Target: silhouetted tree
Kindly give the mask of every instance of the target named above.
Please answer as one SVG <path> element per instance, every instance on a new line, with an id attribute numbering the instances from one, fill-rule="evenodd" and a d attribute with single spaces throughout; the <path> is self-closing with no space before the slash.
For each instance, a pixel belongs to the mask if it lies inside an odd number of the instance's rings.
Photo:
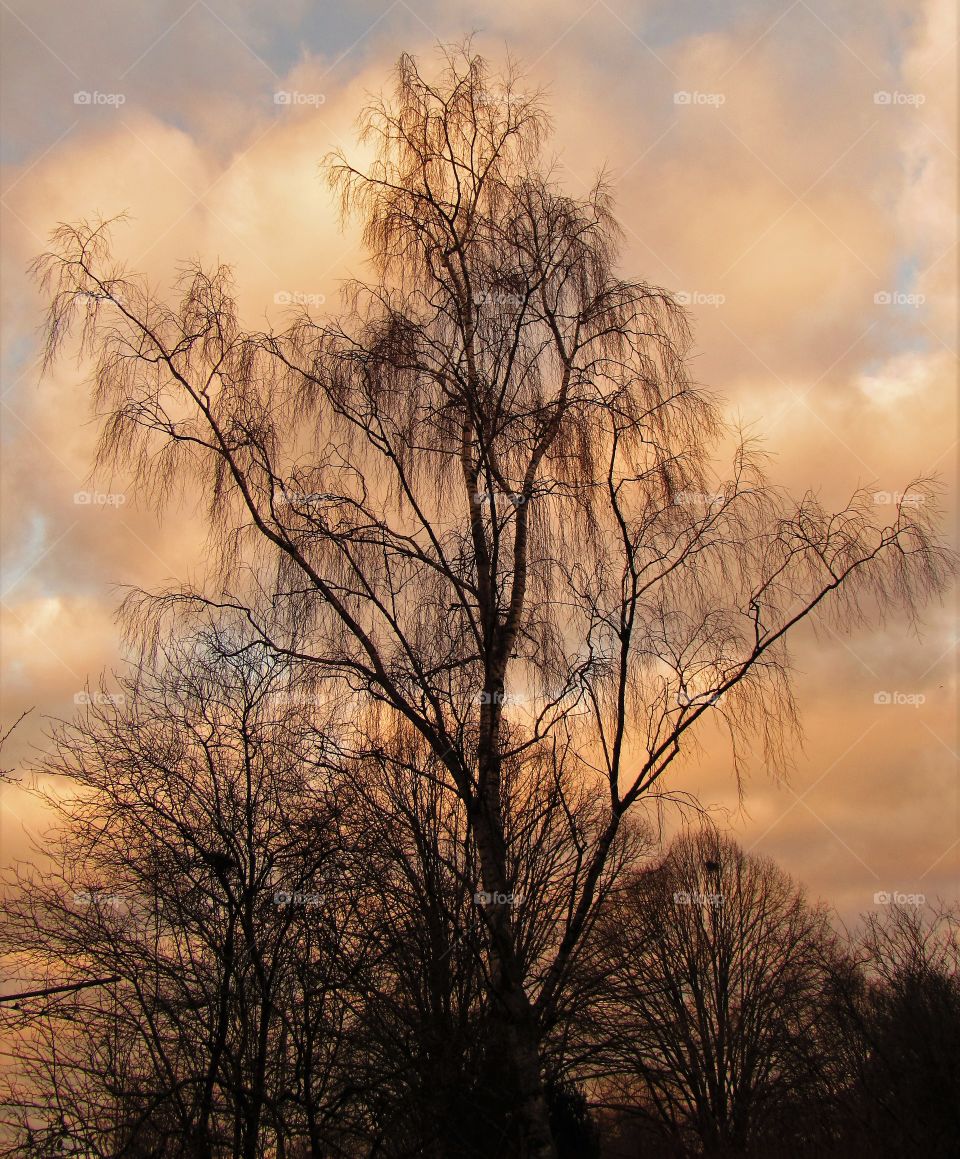
<path id="1" fill-rule="evenodd" d="M 707 466 L 723 427 L 716 403 L 686 375 L 687 319 L 667 291 L 617 275 L 617 230 L 604 183 L 580 200 L 564 194 L 540 151 L 548 121 L 539 94 L 525 92 L 514 71 L 498 76 L 467 49 L 451 49 L 433 82 L 408 55 L 399 60 L 393 97 L 372 102 L 361 125 L 373 157 L 366 172 L 335 156 L 328 169 L 346 212 L 362 215 L 374 280 L 347 288 L 345 316 L 320 324 L 303 315 L 280 333 L 247 333 L 240 327 L 227 269 L 185 268 L 173 307 L 110 261 L 105 225 L 62 227 L 37 268 L 51 294 L 48 355 L 80 324 L 82 350 L 92 355 L 103 430 L 102 459 L 125 461 L 158 500 L 186 486 L 210 500 L 212 583 L 127 601 L 128 624 L 148 636 L 165 617 L 206 601 L 239 608 L 268 647 L 313 666 L 314 674 L 361 694 L 350 748 L 381 749 L 402 724 L 416 731 L 433 755 L 434 771 L 462 803 L 486 895 L 507 898 L 513 885 L 503 780 L 510 762 L 565 769 L 563 783 L 583 786 L 603 811 L 603 824 L 583 838 L 566 885 L 563 929 L 548 966 L 530 977 L 519 912 L 494 900 L 482 910 L 486 986 L 514 1081 L 527 1156 L 555 1157 L 543 1077 L 543 1044 L 594 916 L 625 815 L 657 787 L 703 716 L 720 711 L 738 749 L 756 741 L 774 764 L 793 718 L 786 635 L 815 611 L 848 626 L 878 606 L 916 609 L 943 584 L 949 564 L 932 531 L 935 508 L 929 486 L 912 486 L 930 502 L 899 507 L 886 527 L 863 492 L 838 514 L 825 511 L 811 492 L 794 503 L 765 481 L 757 454 L 741 445 L 727 482 L 714 481 Z"/>
<path id="2" fill-rule="evenodd" d="M 838 1118 L 841 1123 L 844 1153 L 943 1159 L 957 1155 L 960 1131 L 960 917 L 955 909 L 939 904 L 916 906 L 893 905 L 882 914 L 869 914 L 853 948 L 859 966 L 837 990 L 834 1005 L 838 1031 L 849 1045 L 849 1083 L 838 1090 Z"/>
<path id="3" fill-rule="evenodd" d="M 817 1024 L 834 939 L 825 911 L 807 905 L 802 892 L 769 859 L 744 854 L 733 840 L 705 830 L 675 840 L 661 863 L 637 876 L 619 892 L 599 931 L 609 978 L 591 1032 L 605 1045 L 600 1054 L 611 1097 L 660 1125 L 678 1154 L 766 1155 L 787 1154 L 790 1141 L 782 1137 L 790 1106 L 819 1091 Z"/>
<path id="4" fill-rule="evenodd" d="M 2 929 L 2 947 L 39 989 L 61 988 L 1 1008 L 19 1030 L 18 1077 L 11 1100 L 19 1128 L 16 1154 L 49 1155 L 56 1140 L 70 1140 L 66 1150 L 93 1155 L 259 1156 L 298 1140 L 315 1156 L 331 1154 L 362 1117 L 350 1090 L 351 1013 L 345 996 L 363 943 L 354 937 L 356 900 L 348 875 L 338 872 L 344 804 L 319 707 L 293 667 L 247 641 L 216 632 L 165 644 L 157 659 L 121 679 L 117 691 L 92 693 L 80 719 L 57 727 L 44 772 L 66 780 L 41 795 L 55 818 L 38 866 L 17 867 Z"/>
<path id="5" fill-rule="evenodd" d="M 435 772 L 434 758 L 418 734 L 404 729 L 383 752 L 365 755 L 349 773 L 357 788 L 348 825 L 360 837 L 355 876 L 364 891 L 364 926 L 374 933 L 379 952 L 362 994 L 365 1057 L 363 1082 L 381 1128 L 383 1154 L 502 1155 L 518 1147 L 517 1085 L 504 1044 L 502 1022 L 491 1009 L 485 972 L 483 909 L 490 903 L 483 889 L 479 861 L 462 802 Z M 518 946 L 531 977 L 548 968 L 563 930 L 570 875 L 576 872 L 579 846 L 602 821 L 593 798 L 562 782 L 560 771 L 532 768 L 527 761 L 507 764 L 502 782 L 511 878 L 510 904 L 518 929 Z M 566 1082 L 568 1008 L 561 1007 L 546 1034 L 546 1057 L 558 1114 L 567 1138 L 583 1142 L 589 1129 L 582 1097 Z M 640 836 L 625 829 L 611 866 L 637 857 L 644 846 Z"/>

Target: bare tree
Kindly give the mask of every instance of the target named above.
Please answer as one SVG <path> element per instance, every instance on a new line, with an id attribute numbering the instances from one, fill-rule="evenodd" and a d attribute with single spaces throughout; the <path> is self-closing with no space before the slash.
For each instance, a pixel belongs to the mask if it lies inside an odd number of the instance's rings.
<path id="1" fill-rule="evenodd" d="M 534 981 L 549 968 L 564 932 L 570 884 L 582 852 L 604 821 L 593 796 L 564 783 L 564 772 L 515 761 L 505 764 L 502 788 L 510 873 L 510 896 L 492 900 L 483 888 L 479 859 L 462 802 L 438 774 L 436 759 L 417 732 L 404 728 L 381 753 L 360 757 L 353 777 L 357 788 L 348 824 L 356 850 L 347 857 L 364 896 L 364 925 L 372 934 L 379 952 L 371 961 L 360 1000 L 366 1047 L 364 1090 L 376 1108 L 385 1154 L 482 1156 L 511 1153 L 518 1133 L 517 1085 L 505 1049 L 502 1020 L 488 1002 L 483 910 L 493 902 L 511 906 L 525 971 Z M 571 985 L 545 1031 L 544 1067 L 558 1095 L 572 1063 L 567 1039 L 578 991 Z M 611 863 L 611 874 L 624 860 L 636 858 L 645 845 L 625 828 Z"/>
<path id="2" fill-rule="evenodd" d="M 514 69 L 497 76 L 467 48 L 453 48 L 434 82 L 406 55 L 398 63 L 393 94 L 366 109 L 361 131 L 374 156 L 366 173 L 335 156 L 328 166 L 345 211 L 362 214 L 375 279 L 348 287 L 345 317 L 320 324 L 302 315 L 281 332 L 247 333 L 240 327 L 227 269 L 184 268 L 173 307 L 111 261 L 105 224 L 62 227 L 37 268 L 51 296 L 47 355 L 53 357 L 75 324 L 95 365 L 95 396 L 103 421 L 102 460 L 124 461 L 158 500 L 189 484 L 208 498 L 214 556 L 209 585 L 127 600 L 130 628 L 148 637 L 165 616 L 204 600 L 239 608 L 268 645 L 361 695 L 353 748 L 380 748 L 403 722 L 423 738 L 445 783 L 463 804 L 487 896 L 507 897 L 513 887 L 502 771 L 513 760 L 543 768 L 545 749 L 593 795 L 605 814 L 567 881 L 564 927 L 548 968 L 530 978 L 515 909 L 495 902 L 483 910 L 488 992 L 504 1027 L 530 1157 L 554 1156 L 540 1063 L 543 1034 L 561 1000 L 628 809 L 655 790 L 705 714 L 722 714 L 738 752 L 756 738 L 774 763 L 793 715 L 786 636 L 811 614 L 834 615 L 846 626 L 872 611 L 903 605 L 911 614 L 944 583 L 950 564 L 935 537 L 933 492 L 917 483 L 929 503 L 899 507 L 890 525 L 876 526 L 865 493 L 832 515 L 810 493 L 794 503 L 766 483 L 757 454 L 741 445 L 727 481 L 714 481 L 708 468 L 716 439 L 726 432 L 715 401 L 686 376 L 687 320 L 667 291 L 616 274 L 617 230 L 603 181 L 583 200 L 564 195 L 540 151 L 548 123 L 541 97 L 525 91 Z"/>
<path id="3" fill-rule="evenodd" d="M 840 1153 L 942 1159 L 955 1154 L 960 1131 L 960 916 L 956 907 L 941 904 L 892 905 L 881 914 L 868 914 L 859 935 L 850 940 L 854 966 L 833 982 L 831 1009 L 835 1033 L 846 1046 L 846 1082 L 835 1088 L 836 1115 L 842 1127 Z"/>
<path id="4" fill-rule="evenodd" d="M 16 1035 L 19 1077 L 9 1098 L 17 1131 L 14 1154 L 47 1155 L 65 1147 L 90 1155 L 262 1156 L 268 1144 L 280 1156 L 294 1140 L 311 1155 L 334 1154 L 360 1120 L 347 1076 L 352 1022 L 346 995 L 352 969 L 356 900 L 337 866 L 343 805 L 317 704 L 307 702 L 292 668 L 227 632 L 166 644 L 155 662 L 121 679 L 117 691 L 94 692 L 81 719 L 57 727 L 45 772 L 68 780 L 42 796 L 55 821 L 40 851 L 53 868 L 17 867 L 2 930 L 2 947 L 36 983 L 2 1009 Z"/>
<path id="5" fill-rule="evenodd" d="M 818 1057 L 817 1027 L 834 938 L 824 909 L 808 907 L 801 891 L 768 859 L 745 855 L 732 839 L 704 830 L 676 839 L 660 864 L 639 874 L 620 891 L 601 927 L 608 984 L 599 1004 L 593 1033 L 605 1046 L 600 1055 L 606 1066 L 607 1087 L 623 1105 L 658 1122 L 681 1154 L 697 1153 L 730 1155 L 787 1153 L 788 1140 L 779 1137 L 790 1103 L 800 1103 L 813 1089 L 824 1060 Z"/>
<path id="6" fill-rule="evenodd" d="M 419 1155 L 483 1155 L 483 1142 L 504 1125 L 496 1098 L 482 1090 L 488 1019 L 481 957 L 482 922 L 475 895 L 479 889 L 475 853 L 466 835 L 462 807 L 435 774 L 435 762 L 419 737 L 409 733 L 395 737 L 388 750 L 360 757 L 351 772 L 357 788 L 350 813 L 351 848 L 347 856 L 351 874 L 364 896 L 363 917 L 376 951 L 355 984 L 363 1048 L 358 1078 L 368 1107 L 372 1153 L 397 1158 Z"/>

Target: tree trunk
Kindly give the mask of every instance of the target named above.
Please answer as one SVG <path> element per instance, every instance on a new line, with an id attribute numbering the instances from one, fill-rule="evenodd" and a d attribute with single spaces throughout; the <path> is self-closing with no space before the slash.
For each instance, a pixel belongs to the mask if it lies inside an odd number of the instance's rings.
<path id="1" fill-rule="evenodd" d="M 557 1153 L 553 1138 L 546 1095 L 541 1072 L 539 1036 L 530 1004 L 525 994 L 521 990 L 517 1018 L 511 1025 L 511 1042 L 519 1088 L 519 1109 L 523 1133 L 525 1159 L 556 1159 Z"/>
<path id="2" fill-rule="evenodd" d="M 518 1085 L 517 1100 L 522 1136 L 522 1159 L 558 1159 L 549 1119 L 549 1112 L 541 1069 L 539 1031 L 533 1009 L 522 983 L 522 971 L 516 957 L 514 936 L 509 903 L 504 901 L 508 889 L 502 832 L 488 810 L 481 806 L 474 814 L 473 823 L 485 891 L 493 898 L 485 905 L 490 931 L 490 980 L 491 996 L 505 1029 L 505 1046 L 510 1055 L 509 1062 Z"/>

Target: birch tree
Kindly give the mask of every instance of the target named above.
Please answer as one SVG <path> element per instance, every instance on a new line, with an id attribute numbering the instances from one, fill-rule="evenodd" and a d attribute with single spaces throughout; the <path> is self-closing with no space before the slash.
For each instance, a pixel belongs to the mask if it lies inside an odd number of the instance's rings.
<path id="1" fill-rule="evenodd" d="M 63 226 L 37 268 L 50 296 L 47 351 L 52 358 L 73 330 L 94 365 L 94 393 L 103 431 L 101 461 L 124 465 L 159 505 L 186 487 L 208 500 L 212 564 L 207 584 L 129 597 L 124 609 L 130 629 L 146 639 L 168 618 L 206 601 L 238 609 L 268 648 L 311 666 L 316 676 L 357 699 L 349 720 L 357 748 L 378 748 L 402 726 L 415 730 L 433 755 L 434 771 L 462 801 L 489 903 L 482 910 L 489 999 L 503 1026 L 522 1115 L 526 1156 L 554 1157 L 542 1072 L 541 1044 L 602 895 L 625 816 L 643 799 L 683 789 L 668 773 L 706 716 L 722 716 L 738 755 L 753 744 L 775 766 L 795 717 L 787 641 L 798 624 L 825 615 L 844 627 L 897 606 L 912 614 L 943 584 L 950 565 L 935 536 L 933 491 L 922 482 L 909 488 L 929 501 L 901 506 L 881 525 L 865 492 L 835 513 L 824 509 L 812 491 L 794 500 L 769 484 L 754 448 L 740 444 L 718 478 L 710 465 L 728 432 L 716 399 L 688 376 L 689 320 L 668 291 L 618 273 L 618 233 L 609 186 L 601 179 L 584 198 L 565 193 L 543 150 L 550 125 L 543 100 L 512 66 L 498 73 L 468 47 L 444 49 L 433 73 L 405 54 L 397 63 L 392 91 L 364 110 L 359 131 L 371 160 L 363 169 L 337 154 L 325 163 L 345 213 L 361 219 L 372 277 L 347 285 L 340 316 L 316 319 L 305 313 L 266 333 L 241 327 L 227 269 L 184 266 L 171 300 L 111 260 L 107 224 Z M 582 834 L 549 967 L 531 978 L 510 896 L 516 884 L 502 782 L 505 762 L 527 762 L 592 795 L 603 822 Z"/>

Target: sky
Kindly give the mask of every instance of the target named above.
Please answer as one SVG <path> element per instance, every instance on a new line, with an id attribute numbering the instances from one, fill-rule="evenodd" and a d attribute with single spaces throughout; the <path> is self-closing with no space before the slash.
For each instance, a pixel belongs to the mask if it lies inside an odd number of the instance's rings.
<path id="1" fill-rule="evenodd" d="M 354 121 L 368 94 L 382 89 L 401 50 L 429 59 L 436 43 L 474 34 L 474 46 L 496 64 L 513 56 L 548 93 L 558 175 L 570 193 L 584 193 L 601 169 L 609 175 L 624 236 L 622 273 L 668 287 L 689 305 L 695 327 L 692 376 L 722 394 L 727 412 L 769 450 L 774 480 L 840 507 L 856 487 L 868 487 L 883 515 L 914 478 L 938 473 L 944 481 L 944 526 L 957 539 L 956 10 L 947 0 L 749 0 L 745 2 L 516 0 L 257 4 L 247 0 L 86 0 L 2 0 L 2 340 L 0 382 L 2 600 L 0 611 L 3 727 L 32 707 L 2 759 L 28 780 L 50 718 L 72 715 L 76 696 L 122 659 L 115 613 L 123 584 L 153 588 L 200 573 L 202 528 L 190 501 L 159 519 L 122 480 L 89 475 L 96 436 L 83 369 L 65 361 L 41 378 L 37 359 L 44 300 L 26 270 L 58 222 L 129 214 L 115 236 L 117 254 L 158 285 L 169 285 L 180 263 L 197 257 L 232 265 L 242 314 L 251 328 L 282 321 L 285 301 L 304 293 L 319 311 L 336 306 L 340 281 L 365 269 L 357 233 L 341 227 L 319 163 L 336 146 L 359 160 Z M 796 637 L 796 682 L 806 737 L 786 781 L 752 765 L 741 804 L 720 735 L 706 731 L 702 750 L 676 770 L 674 786 L 697 792 L 746 847 L 771 856 L 849 921 L 896 893 L 954 898 L 960 894 L 960 785 L 957 764 L 956 598 L 930 606 L 919 634 L 902 621 Z M 44 822 L 19 787 L 0 787 L 0 863 L 22 856 Z"/>

